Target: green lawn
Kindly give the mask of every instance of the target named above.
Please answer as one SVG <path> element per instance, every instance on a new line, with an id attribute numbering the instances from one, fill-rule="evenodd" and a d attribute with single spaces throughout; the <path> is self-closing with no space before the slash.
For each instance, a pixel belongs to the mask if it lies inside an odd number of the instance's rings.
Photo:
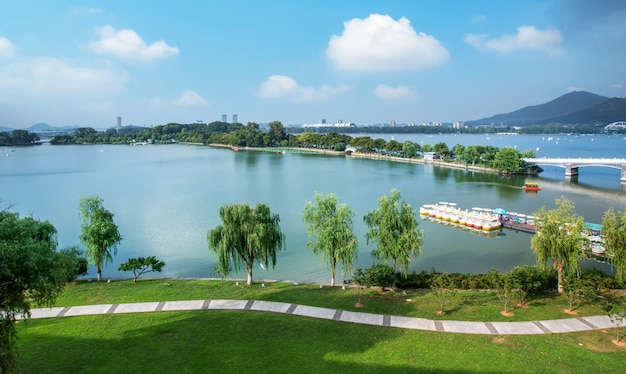
<path id="1" fill-rule="evenodd" d="M 599 373 L 620 372 L 626 359 L 626 348 L 613 345 L 614 330 L 534 336 L 489 336 L 417 331 L 355 324 L 262 312 L 209 310 L 205 311 L 171 312 L 92 316 L 34 320 L 19 324 L 18 348 L 25 373 L 214 373 L 283 372 L 312 373 L 335 372 L 347 373 L 388 372 L 562 372 Z M 488 320 L 495 321 L 564 318 L 569 316 L 561 311 L 567 303 L 560 297 L 532 300 L 529 307 L 513 309 L 515 316 L 508 318 L 499 315 L 500 306 L 494 296 L 487 292 L 464 292 L 458 294 L 444 316 L 437 316 L 437 303 L 430 293 L 414 291 L 406 295 L 368 291 L 363 295 L 363 308 L 355 308 L 358 290 L 281 283 L 257 284 L 251 287 L 216 281 L 146 280 L 135 285 L 130 281 L 107 283 L 80 283 L 69 287 L 58 300 L 57 305 L 69 305 L 202 299 L 260 299 L 377 313 L 463 320 Z M 598 303 L 578 308 L 579 315 L 603 314 Z"/>

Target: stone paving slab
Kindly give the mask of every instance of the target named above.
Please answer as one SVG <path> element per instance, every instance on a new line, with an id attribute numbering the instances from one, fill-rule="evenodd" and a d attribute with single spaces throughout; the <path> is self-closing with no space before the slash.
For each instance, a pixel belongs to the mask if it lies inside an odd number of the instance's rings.
<path id="1" fill-rule="evenodd" d="M 31 318 L 50 318 L 57 317 L 60 312 L 65 308 L 62 307 L 54 307 L 50 308 L 46 308 L 32 309 L 31 312 Z"/>
<path id="2" fill-rule="evenodd" d="M 450 332 L 472 334 L 491 334 L 488 328 L 484 322 L 458 321 L 442 320 L 441 323 L 443 327 L 443 332 Z"/>
<path id="3" fill-rule="evenodd" d="M 158 302 L 144 302 L 142 303 L 137 303 L 119 304 L 117 308 L 112 312 L 115 314 L 127 313 L 150 312 L 155 312 L 159 304 Z"/>
<path id="4" fill-rule="evenodd" d="M 354 312 L 344 311 L 341 315 L 340 320 L 344 322 L 350 322 L 364 324 L 376 325 L 383 326 L 383 315 L 372 314 L 370 313 Z"/>
<path id="5" fill-rule="evenodd" d="M 209 309 L 233 309 L 244 310 L 245 307 L 248 302 L 247 300 L 211 300 L 209 307 Z"/>
<path id="6" fill-rule="evenodd" d="M 252 304 L 251 310 L 262 311 L 282 313 L 286 313 L 289 308 L 292 304 L 279 302 L 258 301 L 254 301 L 253 306 Z"/>
<path id="7" fill-rule="evenodd" d="M 499 334 L 506 335 L 523 335 L 544 334 L 544 332 L 537 326 L 531 322 L 491 322 L 492 326 L 496 329 Z"/>
<path id="8" fill-rule="evenodd" d="M 412 329 L 431 331 L 436 331 L 436 329 L 434 321 L 422 318 L 415 318 L 399 316 L 391 316 L 390 321 L 390 326 L 392 327 Z"/>
<path id="9" fill-rule="evenodd" d="M 332 320 L 335 314 L 335 310 L 326 308 L 317 307 L 301 305 L 298 305 L 295 309 L 292 314 L 297 315 L 316 318 Z"/>
<path id="10" fill-rule="evenodd" d="M 89 315 L 106 314 L 109 309 L 114 305 L 112 304 L 97 304 L 99 305 L 78 306 L 74 306 L 69 309 L 63 316 L 72 316 Z"/>
<path id="11" fill-rule="evenodd" d="M 187 301 L 174 301 L 166 302 L 161 311 L 169 311 L 190 310 L 198 310 L 202 309 L 205 300 L 189 300 Z"/>
<path id="12" fill-rule="evenodd" d="M 586 317 L 580 317 L 598 328 L 614 328 L 615 326 L 611 321 L 609 317 L 607 316 L 590 316 Z"/>
<path id="13" fill-rule="evenodd" d="M 586 331 L 591 330 L 591 328 L 582 322 L 574 318 L 565 319 L 551 320 L 540 321 L 541 324 L 547 328 L 550 332 L 555 333 Z"/>

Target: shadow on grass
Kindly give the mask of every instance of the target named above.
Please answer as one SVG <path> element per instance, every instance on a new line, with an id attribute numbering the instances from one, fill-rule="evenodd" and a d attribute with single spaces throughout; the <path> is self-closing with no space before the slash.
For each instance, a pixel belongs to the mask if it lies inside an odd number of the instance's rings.
<path id="1" fill-rule="evenodd" d="M 222 311 L 197 311 L 180 313 L 164 312 L 160 313 L 90 316 L 30 321 L 20 326 L 19 350 L 23 364 L 24 373 L 65 373 L 69 372 L 94 373 L 144 372 L 157 373 L 256 373 L 277 372 L 320 373 L 324 372 L 363 373 L 379 372 L 468 373 L 473 372 L 465 369 L 445 368 L 439 363 L 421 356 L 416 346 L 405 355 L 384 353 L 388 344 L 398 344 L 405 334 L 403 330 L 351 324 L 258 312 Z"/>

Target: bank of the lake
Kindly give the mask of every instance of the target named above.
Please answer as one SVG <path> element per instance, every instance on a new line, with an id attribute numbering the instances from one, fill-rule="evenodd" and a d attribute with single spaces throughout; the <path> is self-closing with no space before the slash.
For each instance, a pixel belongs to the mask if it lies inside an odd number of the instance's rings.
<path id="1" fill-rule="evenodd" d="M 426 160 L 416 157 L 410 158 L 372 152 L 371 153 L 359 152 L 351 152 L 337 151 L 325 149 L 313 148 L 289 147 L 239 147 L 216 143 L 212 143 L 207 146 L 222 148 L 227 148 L 236 151 L 251 151 L 276 153 L 309 154 L 318 154 L 330 156 L 340 156 L 360 158 L 392 162 L 397 162 L 413 164 L 428 164 L 439 167 L 443 167 L 470 171 L 497 174 L 503 174 L 499 170 L 487 167 L 459 163 L 450 161 L 436 160 Z M 193 143 L 183 143 L 188 145 Z"/>

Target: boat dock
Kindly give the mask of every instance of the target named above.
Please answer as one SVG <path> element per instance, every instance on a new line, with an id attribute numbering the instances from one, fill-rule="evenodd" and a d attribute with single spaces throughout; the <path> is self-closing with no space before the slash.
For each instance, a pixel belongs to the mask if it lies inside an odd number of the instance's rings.
<path id="1" fill-rule="evenodd" d="M 511 220 L 503 220 L 502 223 L 502 227 L 509 229 L 520 231 L 528 233 L 533 234 L 536 232 L 534 225 L 533 223 L 533 225 L 526 223 L 516 223 L 515 221 Z"/>

